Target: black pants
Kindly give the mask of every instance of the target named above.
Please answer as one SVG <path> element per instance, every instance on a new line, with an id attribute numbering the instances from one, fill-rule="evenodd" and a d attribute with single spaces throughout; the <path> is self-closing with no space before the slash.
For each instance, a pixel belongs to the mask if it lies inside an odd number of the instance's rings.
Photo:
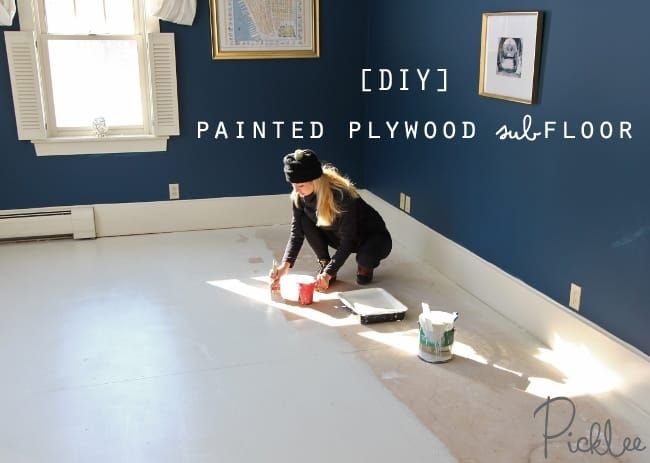
<path id="1" fill-rule="evenodd" d="M 379 265 L 380 261 L 388 256 L 392 249 L 392 240 L 388 231 L 384 231 L 386 232 L 360 236 L 358 242 L 353 250 L 356 254 L 356 260 L 359 265 L 368 268 L 375 268 Z M 333 231 L 318 228 L 313 221 L 303 215 L 301 223 L 304 234 L 310 246 L 313 250 L 319 260 L 329 260 L 330 256 L 328 246 L 338 249 L 340 242 L 338 238 Z"/>

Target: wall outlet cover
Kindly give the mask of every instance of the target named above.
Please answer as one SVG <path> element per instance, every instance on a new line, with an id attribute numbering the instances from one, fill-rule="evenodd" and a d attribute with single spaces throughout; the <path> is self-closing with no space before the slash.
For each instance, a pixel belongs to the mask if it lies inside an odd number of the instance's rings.
<path id="1" fill-rule="evenodd" d="M 169 184 L 169 199 L 173 200 L 175 199 L 179 199 L 180 195 L 179 184 Z"/>
<path id="2" fill-rule="evenodd" d="M 571 286 L 570 293 L 569 307 L 579 312 L 580 307 L 581 297 L 581 287 L 572 282 Z"/>

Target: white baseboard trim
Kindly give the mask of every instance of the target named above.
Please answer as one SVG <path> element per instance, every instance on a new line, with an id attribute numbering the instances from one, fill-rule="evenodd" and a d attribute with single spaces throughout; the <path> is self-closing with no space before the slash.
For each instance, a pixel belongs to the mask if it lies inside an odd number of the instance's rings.
<path id="1" fill-rule="evenodd" d="M 461 287 L 527 331 L 551 349 L 565 349 L 567 344 L 586 348 L 591 355 L 620 378 L 621 382 L 617 390 L 646 413 L 650 413 L 650 357 L 622 340 L 516 278 L 421 223 L 389 203 L 367 191 L 362 191 L 362 197 L 383 216 L 394 238 Z"/>
<path id="2" fill-rule="evenodd" d="M 234 197 L 137 203 L 127 203 L 95 205 L 97 237 L 214 229 L 286 224 L 291 220 L 291 208 L 289 196 L 285 195 L 275 195 L 240 197 Z"/>
<path id="3" fill-rule="evenodd" d="M 199 199 L 132 203 L 102 204 L 79 206 L 53 207 L 0 211 L 0 215 L 7 214 L 50 212 L 62 209 L 89 209 L 94 212 L 95 232 L 97 237 L 103 237 L 172 232 L 286 224 L 291 220 L 291 207 L 288 194 L 276 195 Z M 31 236 L 27 230 L 22 236 Z M 80 236 L 84 238 L 91 236 Z"/>

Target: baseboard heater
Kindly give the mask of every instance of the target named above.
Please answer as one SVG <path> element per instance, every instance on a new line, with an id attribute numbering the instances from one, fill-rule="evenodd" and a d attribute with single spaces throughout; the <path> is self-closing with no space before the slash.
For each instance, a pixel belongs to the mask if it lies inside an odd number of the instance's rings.
<path id="1" fill-rule="evenodd" d="M 0 241 L 21 241 L 41 239 L 70 238 L 79 239 L 96 238 L 94 211 L 92 207 L 74 207 L 72 208 L 64 208 L 21 211 L 0 211 Z"/>

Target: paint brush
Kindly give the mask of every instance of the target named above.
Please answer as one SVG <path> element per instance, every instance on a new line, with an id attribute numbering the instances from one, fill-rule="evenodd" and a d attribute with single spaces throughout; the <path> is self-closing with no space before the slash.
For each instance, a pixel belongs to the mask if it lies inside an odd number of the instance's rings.
<path id="1" fill-rule="evenodd" d="M 271 277 L 270 288 L 270 292 L 271 300 L 280 302 L 284 299 L 282 299 L 280 282 L 279 278 L 277 278 L 278 274 L 278 265 L 277 261 L 273 258 L 272 265 Z"/>

